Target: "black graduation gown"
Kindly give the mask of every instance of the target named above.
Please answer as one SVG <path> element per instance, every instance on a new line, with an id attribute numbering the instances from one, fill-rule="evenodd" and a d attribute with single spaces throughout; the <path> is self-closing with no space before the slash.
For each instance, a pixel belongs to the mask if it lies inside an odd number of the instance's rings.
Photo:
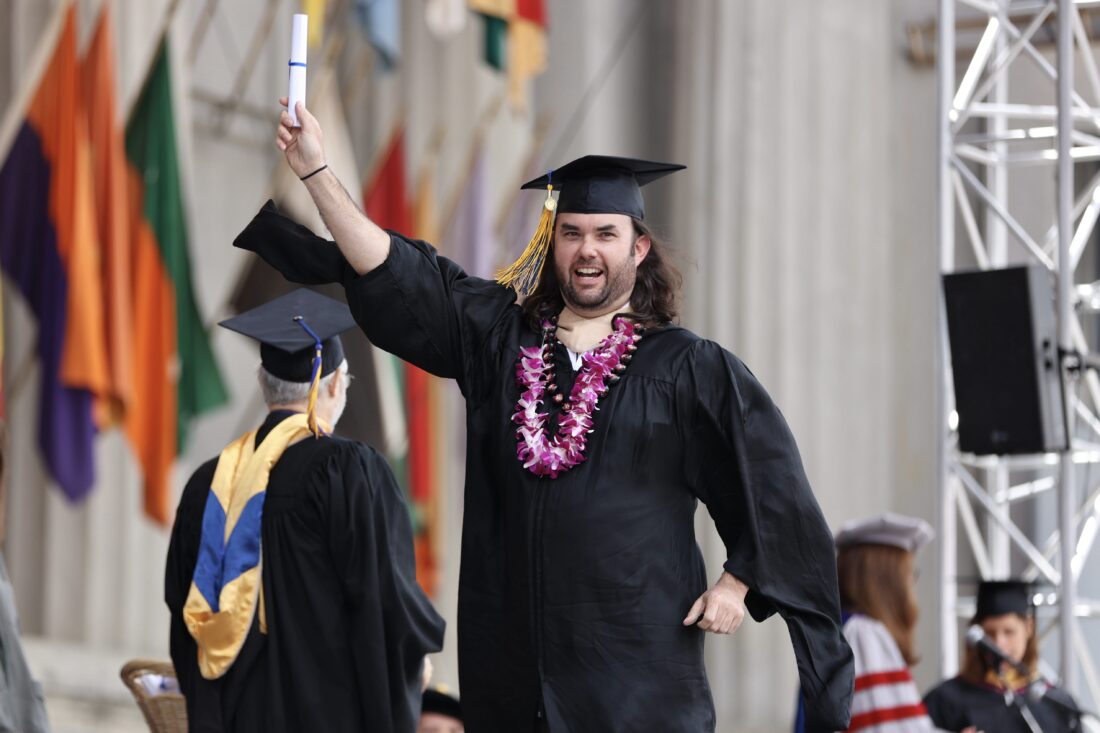
<path id="1" fill-rule="evenodd" d="M 1006 706 L 1004 693 L 985 686 L 976 686 L 957 677 L 942 683 L 931 690 L 924 698 L 924 703 L 930 717 L 937 727 L 947 731 L 961 731 L 970 725 L 986 733 L 1030 733 L 1030 729 L 1018 708 Z M 1056 688 L 1050 688 L 1039 702 L 1029 702 L 1029 706 L 1044 733 L 1065 733 L 1078 729 L 1076 719 L 1065 709 L 1065 705 L 1076 708 L 1074 701 L 1067 693 Z"/>
<path id="2" fill-rule="evenodd" d="M 357 278 L 334 247 L 266 207 L 234 244 L 257 251 L 291 280 L 305 284 L 343 279 L 355 318 L 373 343 L 436 375 L 457 380 L 466 401 L 466 469 L 458 623 L 460 680 L 465 724 L 468 731 L 530 731 L 543 713 L 552 732 L 711 731 L 716 721 L 703 661 L 704 632 L 680 623 L 696 598 L 709 586 L 692 523 L 698 499 L 706 503 L 729 553 L 725 568 L 748 584 L 747 609 L 758 622 L 777 612 L 789 625 L 813 731 L 846 729 L 853 681 L 852 654 L 842 635 L 832 537 L 807 482 L 792 435 L 767 393 L 741 362 L 715 344 L 675 326 L 647 331 L 620 382 L 600 401 L 584 462 L 554 479 L 534 477 L 517 459 L 513 411 L 519 392 L 514 376 L 519 347 L 538 345 L 541 336 L 525 324 L 511 290 L 466 274 L 427 245 L 394 235 L 386 263 Z M 563 346 L 554 352 L 559 388 L 567 395 L 574 376 Z"/>
<path id="3" fill-rule="evenodd" d="M 171 613 L 171 655 L 187 704 L 190 730 L 203 732 L 242 731 L 299 733 L 303 731 L 411 732 L 419 718 L 422 657 L 441 648 L 444 624 L 416 582 L 411 528 L 407 505 L 385 461 L 369 446 L 335 437 L 308 438 L 288 448 L 271 471 L 262 520 L 263 581 L 268 634 L 261 635 L 255 622 L 238 658 L 222 678 L 209 682 L 198 671 L 196 646 L 183 621 L 182 610 L 190 587 L 199 546 L 202 515 L 218 459 L 203 464 L 188 481 L 178 509 L 167 560 L 164 598 Z M 266 419 L 257 438 L 261 439 L 290 412 L 274 412 Z"/>

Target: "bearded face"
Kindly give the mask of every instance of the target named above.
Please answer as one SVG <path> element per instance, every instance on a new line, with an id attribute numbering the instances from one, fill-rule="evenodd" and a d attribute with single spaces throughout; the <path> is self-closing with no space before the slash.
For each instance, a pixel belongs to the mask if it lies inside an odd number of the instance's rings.
<path id="1" fill-rule="evenodd" d="M 629 301 L 635 283 L 637 268 L 649 251 L 650 243 L 648 237 L 635 235 L 633 224 L 629 216 L 618 214 L 588 214 L 562 213 L 557 216 L 554 251 L 554 266 L 564 301 L 574 311 L 581 315 L 594 316 L 617 310 Z"/>

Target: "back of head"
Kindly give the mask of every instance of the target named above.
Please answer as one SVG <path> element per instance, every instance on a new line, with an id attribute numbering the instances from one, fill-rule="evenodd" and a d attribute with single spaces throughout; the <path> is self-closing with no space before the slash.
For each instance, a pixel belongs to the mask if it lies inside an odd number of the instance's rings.
<path id="1" fill-rule="evenodd" d="M 837 557 L 838 580 L 842 607 L 849 611 L 865 615 L 882 623 L 890 633 L 907 664 L 914 665 L 920 660 L 913 647 L 913 632 L 919 615 L 912 581 L 913 571 L 913 555 L 903 548 L 879 544 L 851 544 L 840 548 Z"/>
<path id="2" fill-rule="evenodd" d="M 354 326 L 355 322 L 348 305 L 303 288 L 300 288 L 218 324 L 260 342 L 261 368 L 259 372 L 261 389 L 268 407 L 301 407 L 308 413 L 310 429 L 319 436 L 320 432 L 316 419 L 317 404 L 321 400 L 332 403 L 327 420 L 334 424 L 343 408 L 341 403 L 344 397 L 333 385 L 337 371 L 341 369 L 346 373 L 346 362 L 339 334 Z M 333 400 L 319 397 L 330 392 Z"/>
<path id="3" fill-rule="evenodd" d="M 846 523 L 836 534 L 838 573 L 842 606 L 850 611 L 864 614 L 882 623 L 890 632 L 907 664 L 914 665 L 920 660 L 913 648 L 913 633 L 918 614 L 913 579 L 914 556 L 935 536 L 931 526 L 922 519 L 887 512 L 876 516 Z"/>

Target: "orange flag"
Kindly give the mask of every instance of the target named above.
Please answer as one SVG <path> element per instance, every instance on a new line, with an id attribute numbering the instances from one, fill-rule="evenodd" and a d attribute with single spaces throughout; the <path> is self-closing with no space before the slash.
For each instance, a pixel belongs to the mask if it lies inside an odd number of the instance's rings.
<path id="1" fill-rule="evenodd" d="M 133 338 L 132 313 L 132 267 L 126 159 L 122 128 L 118 121 L 113 56 L 114 45 L 108 4 L 104 4 L 93 36 L 83 62 L 83 98 L 90 105 L 87 113 L 92 152 L 95 205 L 98 216 L 98 232 L 108 375 L 108 386 L 105 396 L 96 403 L 96 421 L 101 429 L 118 424 L 122 419 L 131 391 L 131 359 L 128 354 Z"/>
<path id="2" fill-rule="evenodd" d="M 38 324 L 37 353 L 40 362 L 39 439 L 45 465 L 66 496 L 75 502 L 86 496 L 95 482 L 93 403 L 108 388 L 99 251 L 87 125 L 83 110 L 75 6 L 70 2 L 58 6 L 28 81 L 28 101 L 0 169 L 0 258 L 4 270 L 34 313 Z"/>
<path id="3" fill-rule="evenodd" d="M 47 159 L 59 162 L 51 179 L 50 212 L 57 231 L 57 247 L 67 275 L 66 330 L 60 373 L 62 382 L 68 386 L 86 389 L 96 395 L 106 394 L 108 387 L 108 374 L 104 332 L 99 252 L 91 173 L 91 155 L 84 112 L 82 108 L 76 34 L 76 8 L 70 5 L 56 54 L 42 82 L 42 87 L 52 89 L 57 93 L 36 95 L 29 110 L 28 121 L 43 133 L 41 143 Z"/>

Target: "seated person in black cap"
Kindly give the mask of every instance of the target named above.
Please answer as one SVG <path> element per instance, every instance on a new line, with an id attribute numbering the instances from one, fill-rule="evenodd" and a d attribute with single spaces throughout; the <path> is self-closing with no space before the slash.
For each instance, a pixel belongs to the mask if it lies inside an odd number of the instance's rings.
<path id="1" fill-rule="evenodd" d="M 749 612 L 758 621 L 778 613 L 789 627 L 813 731 L 846 728 L 853 682 L 851 651 L 842 636 L 832 536 L 810 488 L 791 432 L 767 392 L 739 360 L 718 345 L 675 325 L 680 278 L 646 221 L 640 187 L 684 166 L 623 158 L 588 155 L 526 185 L 546 191 L 540 223 L 528 250 L 494 282 L 472 277 L 427 244 L 383 231 L 365 217 L 325 164 L 318 122 L 302 107 L 296 129 L 284 114 L 278 143 L 310 192 L 338 245 L 320 239 L 266 207 L 235 243 L 257 251 L 292 281 L 343 282 L 357 322 L 375 344 L 435 375 L 456 379 L 467 404 L 466 465 L 459 602 L 459 667 L 465 724 L 476 731 L 711 731 L 716 716 L 704 665 L 704 632 L 731 634 Z M 709 589 L 693 523 L 698 501 L 705 502 L 728 551 L 723 570 Z"/>
<path id="2" fill-rule="evenodd" d="M 416 733 L 463 733 L 464 729 L 462 718 L 461 704 L 458 699 L 437 688 L 429 688 L 424 691 L 423 696 L 421 716 L 418 728 Z"/>
<path id="3" fill-rule="evenodd" d="M 1051 733 L 1078 730 L 1076 704 L 1068 694 L 1052 686 L 1038 674 L 1039 656 L 1034 611 L 1028 584 L 1020 581 L 993 581 L 981 583 L 978 590 L 976 614 L 970 622 L 979 626 L 988 641 L 995 645 L 1008 658 L 1018 663 L 1019 669 L 1007 662 L 1000 663 L 977 645 L 967 644 L 962 668 L 959 675 L 938 685 L 925 696 L 924 703 L 934 723 L 943 730 L 992 733 L 1030 733 L 1035 730 Z M 1029 715 L 1038 727 L 1029 726 Z"/>
<path id="4" fill-rule="evenodd" d="M 260 384 L 270 412 L 260 427 L 233 441 L 218 457 L 202 465 L 186 484 L 177 512 L 166 565 L 165 599 L 171 613 L 171 655 L 187 705 L 190 732 L 406 732 L 414 730 L 418 716 L 425 654 L 441 649 L 444 624 L 416 582 L 408 507 L 386 463 L 372 448 L 331 435 L 345 404 L 349 374 L 338 334 L 354 324 L 346 305 L 301 289 L 220 324 L 261 341 Z"/>

